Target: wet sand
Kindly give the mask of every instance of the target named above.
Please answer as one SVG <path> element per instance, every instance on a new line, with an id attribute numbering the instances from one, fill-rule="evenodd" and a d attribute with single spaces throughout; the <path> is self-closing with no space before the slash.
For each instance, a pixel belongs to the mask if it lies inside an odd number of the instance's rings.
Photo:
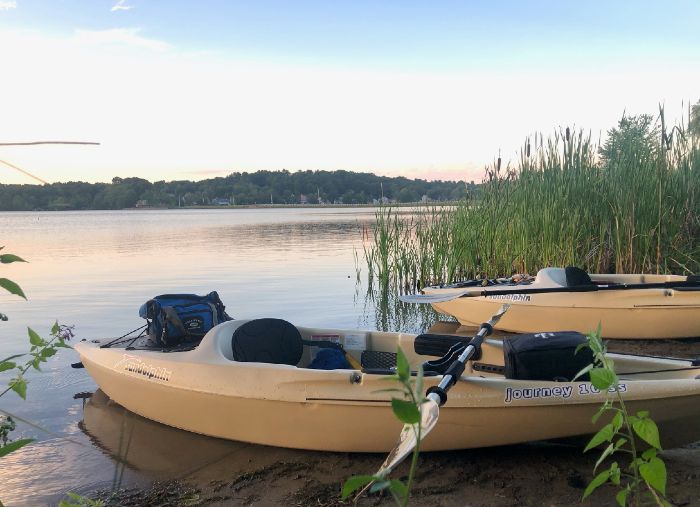
<path id="1" fill-rule="evenodd" d="M 586 486 L 592 477 L 592 470 L 597 457 L 594 452 L 583 456 L 580 448 L 551 444 L 529 444 L 497 448 L 422 454 L 418 468 L 411 505 L 430 506 L 565 506 L 578 504 Z M 177 480 L 157 483 L 151 489 L 127 490 L 119 496 L 119 505 L 260 505 L 327 506 L 352 505 L 352 501 L 342 502 L 339 495 L 342 484 L 350 475 L 370 473 L 380 465 L 385 456 L 290 451 L 279 449 L 265 448 L 268 452 L 253 452 L 246 464 L 241 464 L 238 455 L 234 460 L 225 459 L 212 463 Z M 668 469 L 668 495 L 675 506 L 700 505 L 697 487 L 700 481 L 700 446 L 665 451 L 663 456 Z M 604 486 L 586 501 L 585 505 L 615 505 L 613 487 Z M 394 505 L 391 498 L 379 495 L 367 495 L 359 499 L 357 506 L 377 506 Z M 405 478 L 408 468 L 404 463 L 391 477 Z"/>
<path id="2" fill-rule="evenodd" d="M 117 496 L 119 505 L 210 505 L 214 506 L 243 505 L 331 506 L 352 505 L 352 501 L 341 502 L 339 493 L 343 482 L 352 475 L 374 473 L 386 456 L 381 454 L 360 454 L 301 451 L 222 441 L 178 431 L 128 413 L 98 392 L 90 404 L 105 412 L 87 413 L 84 423 L 104 435 L 115 435 L 114 431 L 105 428 L 105 421 L 122 424 L 114 413 L 126 414 L 134 428 L 132 449 L 147 448 L 148 452 L 138 455 L 132 451 L 126 459 L 128 466 L 142 471 L 148 470 L 155 483 L 148 489 L 126 489 Z M 582 453 L 582 447 L 558 443 L 532 443 L 505 447 L 422 454 L 410 504 L 420 506 L 564 506 L 580 504 L 584 489 L 593 476 L 593 468 L 600 452 Z M 700 442 L 681 448 L 663 452 L 668 471 L 667 489 L 672 503 L 679 506 L 700 506 Z M 613 351 L 682 357 L 700 357 L 700 340 L 648 340 L 644 341 L 610 341 L 608 350 Z M 614 497 L 617 490 L 611 486 L 603 486 L 583 505 L 616 505 Z M 395 504 L 390 497 L 374 494 L 361 497 L 356 506 L 386 506 Z M 452 323 L 439 323 L 430 331 L 470 334 L 472 330 L 461 328 Z M 93 434 L 94 441 L 108 452 L 115 443 Z M 405 479 L 409 465 L 404 463 L 391 476 Z"/>

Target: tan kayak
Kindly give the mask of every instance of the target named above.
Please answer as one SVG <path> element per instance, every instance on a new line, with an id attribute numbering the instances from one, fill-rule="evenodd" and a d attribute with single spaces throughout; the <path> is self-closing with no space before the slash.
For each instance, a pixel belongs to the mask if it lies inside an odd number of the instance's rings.
<path id="1" fill-rule="evenodd" d="M 473 326 L 485 321 L 506 301 L 512 307 L 496 326 L 500 330 L 517 333 L 572 330 L 584 333 L 595 330 L 600 322 L 604 338 L 629 339 L 679 338 L 700 337 L 700 283 L 687 287 L 686 277 L 671 275 L 589 275 L 596 290 L 566 292 L 567 282 L 564 268 L 547 268 L 538 272 L 533 283 L 526 285 L 494 285 L 486 287 L 468 287 L 452 286 L 423 288 L 423 294 L 402 299 L 414 302 L 430 302 L 437 311 L 455 317 L 462 325 Z M 623 288 L 630 284 L 652 284 L 657 288 Z M 542 289 L 555 289 L 548 293 L 536 293 Z M 497 290 L 498 295 L 487 295 Z"/>
<path id="2" fill-rule="evenodd" d="M 227 321 L 212 329 L 195 349 L 177 352 L 101 346 L 108 342 L 84 341 L 74 345 L 90 375 L 111 399 L 142 416 L 176 428 L 221 438 L 282 447 L 333 451 L 382 452 L 392 449 L 402 426 L 393 415 L 389 401 L 387 371 L 370 372 L 351 369 L 320 370 L 307 368 L 318 348 L 302 344 L 301 340 L 339 341 L 355 360 L 367 363 L 370 357 L 389 357 L 400 346 L 414 367 L 431 357 L 418 355 L 414 350 L 414 334 L 295 327 L 285 323 L 294 331 L 267 335 L 247 333 L 257 347 L 258 360 L 269 362 L 245 362 L 232 359 L 242 357 L 240 336 L 258 324 L 277 319 L 260 319 L 253 321 Z M 585 435 L 596 431 L 590 419 L 608 395 L 597 391 L 587 382 L 557 382 L 508 379 L 498 367 L 504 364 L 503 345 L 500 340 L 486 340 L 479 363 L 469 362 L 461 380 L 452 388 L 447 404 L 441 409 L 439 422 L 423 443 L 423 450 L 464 449 Z M 611 354 L 620 374 L 626 402 L 631 411 L 649 410 L 660 426 L 664 447 L 700 440 L 700 368 L 685 360 Z M 441 375 L 425 378 L 426 388 L 439 383 Z M 291 359 L 295 364 L 273 364 L 269 361 Z M 479 365 L 491 365 L 491 372 Z"/>

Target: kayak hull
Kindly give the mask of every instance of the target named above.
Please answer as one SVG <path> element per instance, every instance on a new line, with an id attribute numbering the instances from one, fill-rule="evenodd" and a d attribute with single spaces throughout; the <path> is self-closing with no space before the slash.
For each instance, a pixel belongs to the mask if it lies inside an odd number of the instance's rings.
<path id="1" fill-rule="evenodd" d="M 532 294 L 529 301 L 510 300 L 511 308 L 496 326 L 500 330 L 516 333 L 533 333 L 541 331 L 575 331 L 587 333 L 596 329 L 600 323 L 603 337 L 618 339 L 653 339 L 688 338 L 700 336 L 700 305 L 656 306 L 641 306 L 624 308 L 604 307 L 606 297 L 596 298 L 595 306 L 578 306 L 584 303 L 573 303 L 569 306 L 562 305 L 562 295 L 540 294 Z M 455 317 L 462 325 L 477 326 L 495 312 L 506 299 L 502 299 L 480 298 L 459 298 L 451 301 L 432 304 L 436 311 Z"/>
<path id="2" fill-rule="evenodd" d="M 603 337 L 618 339 L 659 339 L 700 337 L 700 290 L 681 290 L 662 288 L 650 289 L 606 290 L 583 292 L 528 293 L 527 290 L 556 287 L 560 287 L 548 277 L 543 277 L 540 272 L 533 284 L 521 286 L 495 286 L 473 289 L 488 292 L 494 290 L 512 290 L 512 294 L 472 297 L 457 297 L 469 291 L 457 288 L 426 287 L 423 294 L 434 296 L 456 294 L 455 298 L 448 301 L 431 303 L 436 311 L 455 317 L 462 325 L 477 326 L 486 320 L 505 302 L 512 306 L 495 327 L 501 330 L 516 333 L 532 333 L 542 331 L 575 331 L 587 333 L 596 329 L 600 323 Z M 590 275 L 594 282 L 604 283 L 654 283 L 674 281 L 677 277 L 661 275 Z"/>
<path id="3" fill-rule="evenodd" d="M 389 393 L 381 392 L 391 386 L 385 375 L 369 374 L 354 370 L 312 370 L 302 367 L 256 363 L 240 363 L 218 355 L 217 334 L 231 335 L 216 331 L 193 351 L 173 353 L 102 348 L 99 343 L 78 343 L 76 348 L 86 369 L 105 393 L 113 400 L 136 414 L 173 427 L 214 437 L 273 446 L 326 451 L 364 452 L 385 452 L 394 447 L 402 426 L 393 415 Z M 420 446 L 424 451 L 475 448 L 588 435 L 597 431 L 590 419 L 609 394 L 597 392 L 588 382 L 553 382 L 510 380 L 498 375 L 477 376 L 468 368 L 463 378 L 451 390 L 447 404 L 440 411 L 440 422 Z M 619 360 L 624 370 L 674 369 L 685 368 L 681 373 L 652 375 L 623 381 L 625 400 L 631 410 L 649 410 L 661 428 L 664 446 L 680 445 L 700 439 L 700 379 L 700 368 L 689 368 L 690 361 L 641 359 L 630 356 Z M 413 365 L 425 359 L 412 351 L 412 335 L 367 332 L 367 342 L 389 350 L 391 345 L 400 345 Z M 484 357 L 493 362 L 502 353 L 499 342 L 494 340 L 484 344 Z M 441 376 L 425 378 L 426 387 L 437 384 Z M 226 330 L 236 321 L 217 326 Z"/>

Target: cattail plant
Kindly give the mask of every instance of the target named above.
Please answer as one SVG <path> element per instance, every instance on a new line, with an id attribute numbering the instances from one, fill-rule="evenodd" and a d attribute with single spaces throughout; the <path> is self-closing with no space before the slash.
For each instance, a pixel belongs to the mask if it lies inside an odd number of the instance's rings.
<path id="1" fill-rule="evenodd" d="M 590 134 L 565 127 L 546 139 L 540 134 L 526 140 L 515 166 L 502 168 L 501 156 L 487 169 L 478 196 L 451 207 L 432 207 L 406 219 L 385 208 L 378 210 L 374 230 L 374 243 L 366 247 L 365 254 L 371 278 L 379 279 L 386 286 L 392 283 L 403 290 L 466 278 L 505 276 L 518 272 L 534 273 L 542 267 L 573 265 L 598 273 L 700 273 L 700 142 L 680 124 L 668 130 L 662 107 L 658 116 L 623 117 L 602 146 L 592 143 Z"/>

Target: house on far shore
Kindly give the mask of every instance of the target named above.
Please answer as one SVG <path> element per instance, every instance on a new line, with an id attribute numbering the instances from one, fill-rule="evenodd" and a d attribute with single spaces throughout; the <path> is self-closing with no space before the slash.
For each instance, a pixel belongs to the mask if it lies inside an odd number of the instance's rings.
<path id="1" fill-rule="evenodd" d="M 219 197 L 212 199 L 211 203 L 212 205 L 223 206 L 229 206 L 230 204 L 230 200 L 225 198 L 217 198 Z"/>
<path id="2" fill-rule="evenodd" d="M 307 195 L 303 194 L 300 194 L 300 204 L 308 204 L 308 200 Z"/>

